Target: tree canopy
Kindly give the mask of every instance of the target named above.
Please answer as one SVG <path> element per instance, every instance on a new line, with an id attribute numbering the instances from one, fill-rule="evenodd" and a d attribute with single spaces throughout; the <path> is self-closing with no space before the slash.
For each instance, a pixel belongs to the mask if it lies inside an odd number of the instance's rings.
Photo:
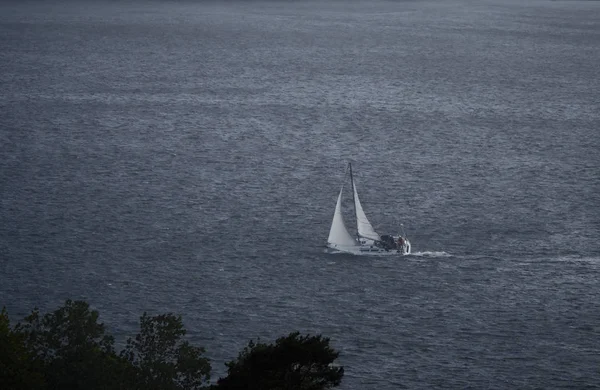
<path id="1" fill-rule="evenodd" d="M 332 388 L 340 384 L 344 372 L 343 367 L 333 367 L 333 361 L 340 355 L 329 346 L 329 339 L 319 336 L 301 336 L 299 332 L 294 332 L 285 337 L 278 338 L 275 344 L 256 343 L 252 340 L 240 353 L 237 359 L 226 364 L 228 368 L 228 377 L 218 379 L 218 388 L 231 389 L 278 389 L 315 390 Z"/>
<path id="2" fill-rule="evenodd" d="M 237 359 L 227 363 L 228 375 L 218 379 L 216 384 L 210 385 L 211 364 L 202 347 L 194 346 L 184 339 L 186 333 L 181 316 L 170 313 L 153 316 L 144 313 L 140 318 L 140 329 L 138 335 L 128 339 L 125 348 L 117 354 L 114 345 L 114 337 L 107 333 L 104 324 L 98 322 L 99 312 L 90 309 L 88 302 L 66 300 L 65 305 L 54 311 L 43 315 L 36 309 L 21 322 L 12 327 L 5 309 L 0 312 L 0 382 L 6 389 L 104 389 L 194 390 L 199 389 L 283 389 L 315 390 L 332 388 L 340 385 L 344 369 L 333 364 L 340 354 L 329 346 L 329 340 L 319 335 L 311 336 L 293 332 L 271 344 L 251 341 L 239 354 Z"/>

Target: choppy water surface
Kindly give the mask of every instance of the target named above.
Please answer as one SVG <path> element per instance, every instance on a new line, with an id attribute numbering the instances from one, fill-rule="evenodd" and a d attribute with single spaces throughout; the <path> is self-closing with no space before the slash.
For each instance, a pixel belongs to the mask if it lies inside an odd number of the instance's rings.
<path id="1" fill-rule="evenodd" d="M 141 2 L 124 5 L 111 2 L 1 3 L 0 12 L 0 298 L 16 321 L 35 306 L 49 311 L 69 298 L 89 300 L 117 336 L 133 335 L 141 312 L 182 312 L 193 342 L 206 346 L 217 376 L 250 338 L 273 339 L 294 330 L 325 334 L 342 353 L 339 360 L 346 368 L 344 389 L 449 388 L 581 388 L 600 384 L 600 252 L 599 248 L 600 162 L 600 3 L 589 1 L 538 1 L 523 5 L 516 1 L 338 2 Z M 366 258 L 322 253 L 347 160 L 353 160 L 364 208 L 378 230 L 396 233 L 403 222 L 416 254 L 402 259 Z"/>

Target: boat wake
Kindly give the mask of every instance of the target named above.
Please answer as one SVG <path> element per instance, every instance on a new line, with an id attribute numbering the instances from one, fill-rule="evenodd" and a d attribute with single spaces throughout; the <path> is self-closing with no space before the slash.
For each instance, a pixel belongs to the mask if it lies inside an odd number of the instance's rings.
<path id="1" fill-rule="evenodd" d="M 421 252 L 415 252 L 411 253 L 411 256 L 426 257 L 436 258 L 443 257 L 452 257 L 452 255 L 444 251 L 425 251 Z"/>
<path id="2" fill-rule="evenodd" d="M 323 250 L 323 253 L 339 255 L 363 256 L 382 257 L 388 257 L 392 256 L 399 257 L 400 255 L 396 253 L 392 252 L 363 252 L 357 251 L 353 252 L 336 250 L 331 248 L 327 248 Z M 408 258 L 412 257 L 431 258 L 446 258 L 453 257 L 453 255 L 447 252 L 443 251 L 423 251 L 421 252 L 413 252 L 407 256 Z"/>
<path id="3" fill-rule="evenodd" d="M 531 262 L 537 262 L 541 263 L 552 262 L 580 262 L 594 264 L 600 264 L 600 257 L 589 256 L 571 255 L 560 255 L 556 257 L 548 256 L 550 257 L 538 257 L 534 258 Z"/>

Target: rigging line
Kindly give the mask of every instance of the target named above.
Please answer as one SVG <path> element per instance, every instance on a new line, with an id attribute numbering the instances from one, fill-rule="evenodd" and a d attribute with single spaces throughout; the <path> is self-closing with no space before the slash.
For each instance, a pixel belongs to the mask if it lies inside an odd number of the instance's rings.
<path id="1" fill-rule="evenodd" d="M 350 169 L 350 178 L 352 178 L 352 173 L 351 168 L 348 163 L 348 165 L 346 167 L 342 186 L 344 186 L 349 169 Z"/>
<path id="2" fill-rule="evenodd" d="M 344 177 L 343 175 L 342 187 L 344 186 L 346 178 L 348 174 L 348 165 L 347 165 L 345 170 Z"/>
<path id="3" fill-rule="evenodd" d="M 360 241 L 360 236 L 358 230 L 359 227 L 358 222 L 358 217 L 356 207 L 355 192 L 355 190 L 352 171 L 351 162 L 349 162 L 348 165 L 350 176 L 352 188 L 352 196 L 354 208 L 354 213 L 356 221 L 357 227 L 357 240 Z"/>
<path id="4" fill-rule="evenodd" d="M 357 141 L 361 141 L 368 136 L 368 133 L 366 132 L 364 127 L 358 123 L 354 117 L 352 117 L 351 120 L 354 125 L 363 133 L 359 138 Z"/>

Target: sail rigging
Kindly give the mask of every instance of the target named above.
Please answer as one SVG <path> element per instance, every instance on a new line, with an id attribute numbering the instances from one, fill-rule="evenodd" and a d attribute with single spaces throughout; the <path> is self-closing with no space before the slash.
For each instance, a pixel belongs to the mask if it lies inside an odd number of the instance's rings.
<path id="1" fill-rule="evenodd" d="M 328 239 L 328 243 L 334 247 L 343 247 L 356 246 L 357 244 L 356 240 L 351 236 L 346 227 L 343 218 L 341 208 L 343 188 L 343 184 L 337 200 L 337 201 Z"/>
<path id="2" fill-rule="evenodd" d="M 359 237 L 362 237 L 377 241 L 381 239 L 380 235 L 376 232 L 371 224 L 367 218 L 361 205 L 354 181 L 353 182 L 354 200 L 357 228 Z"/>
<path id="3" fill-rule="evenodd" d="M 377 241 L 380 240 L 380 236 L 374 229 L 371 224 L 368 220 L 360 202 L 353 175 L 351 163 L 348 163 L 348 168 L 350 173 L 351 185 L 352 183 L 354 209 L 356 218 L 357 232 L 358 238 L 362 237 L 365 238 Z"/>
<path id="4" fill-rule="evenodd" d="M 406 255 L 411 253 L 411 245 L 409 241 L 406 237 L 399 235 L 398 236 L 386 235 L 380 236 L 375 230 L 368 219 L 361 204 L 352 172 L 352 167 L 350 163 L 347 166 L 346 175 L 349 171 L 352 187 L 352 200 L 356 222 L 356 236 L 350 234 L 344 222 L 342 211 L 342 200 L 344 185 L 342 185 L 338 195 L 335 209 L 327 242 L 327 246 L 342 252 L 356 254 L 376 254 L 380 255 L 395 254 L 399 254 Z"/>

